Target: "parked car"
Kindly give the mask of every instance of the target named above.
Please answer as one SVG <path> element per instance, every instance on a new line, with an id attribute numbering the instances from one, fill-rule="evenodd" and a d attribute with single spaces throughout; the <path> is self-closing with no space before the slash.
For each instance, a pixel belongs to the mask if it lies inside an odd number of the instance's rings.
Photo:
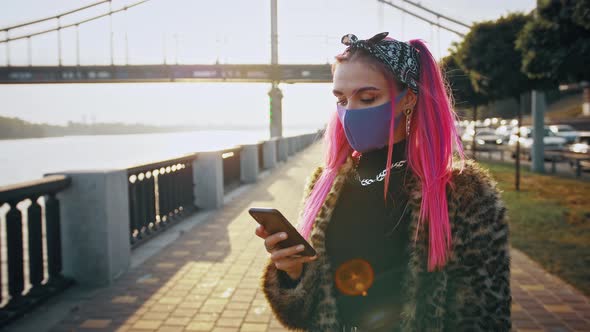
<path id="1" fill-rule="evenodd" d="M 580 132 L 576 130 L 571 126 L 566 124 L 561 124 L 557 125 L 551 125 L 549 126 L 550 130 L 556 134 L 558 136 L 566 138 L 567 144 L 572 144 L 580 134 Z"/>
<path id="2" fill-rule="evenodd" d="M 495 134 L 499 136 L 503 141 L 508 142 L 513 131 L 515 127 L 514 125 L 502 125 L 495 129 Z"/>
<path id="3" fill-rule="evenodd" d="M 465 126 L 459 122 L 460 123 L 456 122 L 455 124 L 458 135 L 461 136 L 464 134 L 465 130 Z"/>
<path id="4" fill-rule="evenodd" d="M 566 149 L 568 152 L 573 153 L 577 156 L 583 158 L 585 157 L 590 159 L 590 132 L 580 132 L 574 143 L 567 146 Z M 580 165 L 582 169 L 590 169 L 590 160 L 581 160 Z M 574 160 L 570 159 L 570 166 L 574 167 L 575 165 Z"/>
<path id="5" fill-rule="evenodd" d="M 482 151 L 495 150 L 505 142 L 500 136 L 496 135 L 495 130 L 491 128 L 483 127 L 485 128 L 478 128 L 475 134 L 476 150 Z M 463 142 L 464 147 L 470 149 L 473 142 L 473 129 L 471 128 L 466 131 L 461 137 Z"/>
<path id="6" fill-rule="evenodd" d="M 544 128 L 544 135 L 543 140 L 545 152 L 552 151 L 563 151 L 564 147 L 566 144 L 566 139 L 558 136 L 546 126 Z M 534 131 L 531 126 L 522 126 L 520 129 L 520 145 L 521 155 L 531 160 L 531 149 L 533 142 L 533 135 Z M 514 128 L 508 144 L 512 153 L 512 157 L 515 158 L 516 148 L 516 143 L 518 138 L 517 133 L 518 128 Z"/>

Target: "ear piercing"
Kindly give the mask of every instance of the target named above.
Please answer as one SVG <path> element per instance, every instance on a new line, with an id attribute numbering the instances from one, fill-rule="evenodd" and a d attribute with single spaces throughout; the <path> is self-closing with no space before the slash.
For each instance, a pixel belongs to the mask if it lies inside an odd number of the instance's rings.
<path id="1" fill-rule="evenodd" d="M 409 108 L 405 110 L 404 109 L 404 113 L 406 117 L 406 136 L 409 136 L 410 131 L 410 127 L 411 117 L 412 110 L 413 109 Z"/>

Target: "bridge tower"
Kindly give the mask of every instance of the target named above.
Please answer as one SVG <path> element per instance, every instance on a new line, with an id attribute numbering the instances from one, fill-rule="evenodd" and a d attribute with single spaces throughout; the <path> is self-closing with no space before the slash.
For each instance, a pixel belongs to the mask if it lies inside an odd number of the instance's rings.
<path id="1" fill-rule="evenodd" d="M 277 81 L 273 81 L 272 86 L 268 94 L 270 101 L 270 137 L 282 137 L 282 91 L 278 87 Z"/>
<path id="2" fill-rule="evenodd" d="M 277 19 L 278 21 L 277 12 L 277 0 L 271 0 L 271 52 L 272 82 L 272 86 L 268 94 L 270 101 L 270 137 L 282 137 L 282 92 L 278 86 L 280 78 L 280 74 L 278 71 L 278 38 Z"/>

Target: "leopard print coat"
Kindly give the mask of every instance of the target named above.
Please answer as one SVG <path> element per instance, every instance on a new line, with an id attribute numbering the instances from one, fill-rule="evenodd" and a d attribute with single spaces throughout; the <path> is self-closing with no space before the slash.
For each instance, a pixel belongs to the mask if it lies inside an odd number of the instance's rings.
<path id="1" fill-rule="evenodd" d="M 447 264 L 443 269 L 433 272 L 427 272 L 428 228 L 426 224 L 420 225 L 416 244 L 413 240 L 418 224 L 418 214 L 421 201 L 421 184 L 417 177 L 408 172 L 407 186 L 411 195 L 408 207 L 411 211 L 410 238 L 410 258 L 407 271 L 403 277 L 404 303 L 400 316 L 402 331 L 509 331 L 511 327 L 511 308 L 509 230 L 505 207 L 495 182 L 487 171 L 471 160 L 467 160 L 462 173 L 456 163 L 453 167 L 452 185 L 447 186 L 447 196 L 452 237 L 452 249 Z M 326 256 L 325 233 L 344 181 L 353 169 L 353 160 L 350 156 L 340 169 L 315 221 L 310 240 L 318 255 L 316 260 L 304 264 L 301 279 L 294 288 L 286 286 L 284 271 L 278 270 L 269 258 L 261 277 L 261 286 L 275 316 L 289 330 L 320 332 L 342 331 L 334 295 L 336 290 L 333 282 L 329 260 Z M 323 169 L 319 166 L 307 177 L 299 217 L 303 212 L 301 208 Z"/>

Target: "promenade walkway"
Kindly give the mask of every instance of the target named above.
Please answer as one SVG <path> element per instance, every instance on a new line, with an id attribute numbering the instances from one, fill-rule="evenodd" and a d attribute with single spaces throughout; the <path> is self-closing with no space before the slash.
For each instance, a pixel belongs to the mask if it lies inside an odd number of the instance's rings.
<path id="1" fill-rule="evenodd" d="M 97 291 L 91 296 L 75 305 L 59 323 L 34 330 L 69 331 L 214 331 L 219 332 L 242 331 L 286 331 L 273 316 L 260 287 L 261 272 L 268 257 L 261 240 L 253 233 L 256 225 L 246 211 L 251 206 L 267 206 L 279 208 L 288 219 L 295 221 L 305 178 L 321 159 L 322 144 L 315 143 L 262 177 L 256 184 L 246 186 L 222 208 L 211 213 L 206 219 L 187 230 L 174 241 L 121 277 L 111 286 Z M 554 276 L 548 274 L 521 252 L 512 249 L 513 331 L 590 331 L 590 303 L 586 297 Z"/>

